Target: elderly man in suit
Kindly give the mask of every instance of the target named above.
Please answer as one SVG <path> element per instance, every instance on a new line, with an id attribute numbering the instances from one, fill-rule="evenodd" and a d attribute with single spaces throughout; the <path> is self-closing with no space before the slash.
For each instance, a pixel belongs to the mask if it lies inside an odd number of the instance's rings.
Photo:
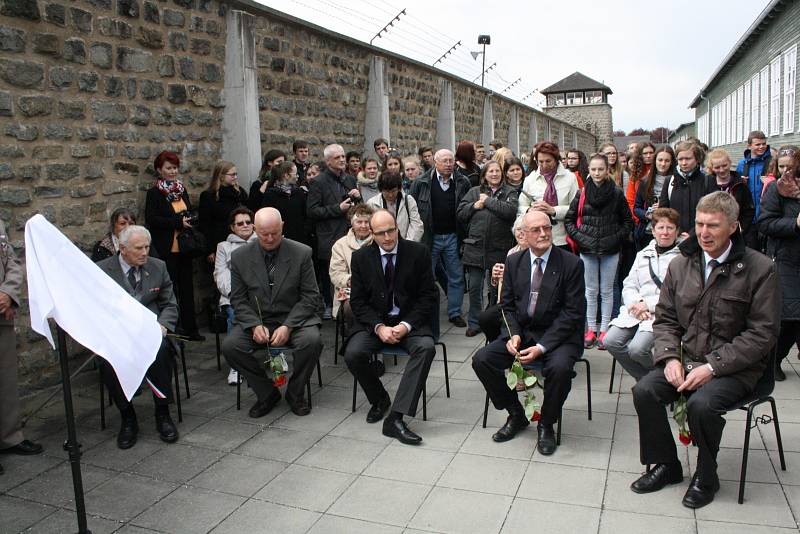
<path id="1" fill-rule="evenodd" d="M 556 442 L 553 428 L 570 391 L 574 365 L 583 353 L 582 336 L 586 305 L 583 262 L 576 256 L 552 245 L 552 222 L 544 212 L 528 211 L 522 221 L 530 249 L 508 256 L 504 270 L 501 308 L 504 312 L 510 331 L 505 330 L 498 339 L 479 350 L 473 358 L 473 368 L 486 389 L 495 407 L 509 411 L 508 422 L 491 437 L 498 443 L 509 440 L 530 424 L 514 390 L 509 389 L 503 371 L 511 366 L 517 354 L 523 366 L 541 358 L 543 362 L 542 371 L 546 384 L 538 428 L 538 451 L 547 456 L 555 452 Z"/>
<path id="2" fill-rule="evenodd" d="M 382 419 L 391 406 L 391 411 L 383 424 L 383 434 L 407 444 L 419 444 L 422 438 L 407 428 L 402 415 L 414 416 L 435 353 L 431 327 L 437 294 L 430 265 L 430 256 L 425 245 L 399 238 L 396 220 L 388 210 L 381 209 L 371 216 L 370 223 L 374 244 L 354 251 L 351 261 L 351 288 L 350 303 L 356 323 L 345 352 L 345 360 L 349 369 L 359 382 L 372 406 L 367 415 L 367 423 L 374 423 Z M 408 351 L 410 356 L 393 403 L 369 362 L 370 357 L 385 345 L 397 345 Z"/>
<path id="3" fill-rule="evenodd" d="M 234 251 L 231 258 L 231 285 L 230 300 L 234 310 L 234 327 L 223 345 L 223 352 L 229 364 L 245 378 L 259 400 L 249 410 L 250 417 L 257 418 L 268 414 L 282 397 L 280 391 L 266 374 L 264 362 L 269 356 L 267 346 L 290 346 L 293 350 L 294 370 L 286 388 L 286 399 L 293 413 L 302 417 L 310 412 L 310 406 L 304 396 L 305 385 L 312 373 L 322 349 L 318 311 L 320 297 L 315 277 L 311 247 L 282 237 L 283 222 L 279 211 L 273 208 L 262 208 L 255 214 L 255 231 L 258 238 Z"/>
<path id="4" fill-rule="evenodd" d="M 16 342 L 14 330 L 14 318 L 19 305 L 23 280 L 23 270 L 7 237 L 4 225 L 0 220 L 0 453 L 8 454 L 32 455 L 41 453 L 43 449 L 41 445 L 25 439 L 20 428 Z M 4 472 L 0 464 L 0 475 Z"/>
<path id="5" fill-rule="evenodd" d="M 141 304 L 156 314 L 164 337 L 155 359 L 145 375 L 146 382 L 152 391 L 155 407 L 156 429 L 161 440 L 173 444 L 178 438 L 178 431 L 170 415 L 168 406 L 173 396 L 171 382 L 173 367 L 174 348 L 166 337 L 167 332 L 175 330 L 178 319 L 178 308 L 173 289 L 173 285 L 163 261 L 149 256 L 151 240 L 150 232 L 143 226 L 131 225 L 120 233 L 120 253 L 100 261 L 97 265 Z M 121 414 L 121 428 L 117 438 L 117 444 L 120 449 L 127 449 L 136 444 L 138 433 L 138 422 L 132 403 L 127 400 L 114 370 L 108 362 L 100 358 L 101 376 Z"/>

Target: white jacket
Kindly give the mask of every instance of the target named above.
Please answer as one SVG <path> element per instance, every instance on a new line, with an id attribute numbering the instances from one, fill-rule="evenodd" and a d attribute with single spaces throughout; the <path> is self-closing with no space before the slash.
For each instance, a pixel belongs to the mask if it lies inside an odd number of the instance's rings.
<path id="1" fill-rule="evenodd" d="M 554 206 L 555 212 L 553 230 L 553 245 L 566 245 L 566 231 L 564 223 L 565 216 L 573 199 L 579 192 L 578 181 L 574 174 L 559 163 L 554 180 L 559 205 Z M 518 217 L 524 215 L 535 200 L 543 200 L 547 184 L 545 178 L 536 170 L 525 178 L 518 203 Z"/>
<path id="2" fill-rule="evenodd" d="M 338 289 L 350 286 L 351 269 L 350 269 L 352 253 L 362 247 L 371 245 L 373 240 L 371 234 L 360 246 L 351 228 L 344 236 L 336 241 L 332 247 L 330 264 L 329 265 L 329 274 L 331 282 L 334 287 L 334 296 L 332 313 L 335 318 L 340 306 L 340 301 L 336 298 L 338 294 Z"/>
<path id="3" fill-rule="evenodd" d="M 641 321 L 629 314 L 628 308 L 639 301 L 645 301 L 652 317 L 654 317 L 656 306 L 659 299 L 660 291 L 653 280 L 650 271 L 650 264 L 654 274 L 663 282 L 670 262 L 681 254 L 677 244 L 668 251 L 660 255 L 656 254 L 656 242 L 654 238 L 645 248 L 638 252 L 628 275 L 623 282 L 622 297 L 623 304 L 620 308 L 619 315 L 609 324 L 623 328 L 630 328 L 638 325 L 642 331 L 651 332 L 654 319 Z"/>
<path id="4" fill-rule="evenodd" d="M 249 242 L 256 240 L 257 238 L 255 231 L 247 241 L 232 233 L 228 235 L 226 241 L 218 243 L 216 251 L 215 263 L 213 276 L 217 287 L 220 293 L 219 306 L 230 305 L 229 297 L 231 289 L 231 255 L 233 251 Z"/>
<path id="5" fill-rule="evenodd" d="M 410 194 L 400 192 L 400 204 L 397 215 L 397 224 L 400 235 L 403 239 L 419 242 L 422 238 L 424 231 L 424 226 L 419 213 L 416 201 Z M 382 195 L 379 194 L 368 199 L 365 203 L 376 208 L 385 208 Z"/>

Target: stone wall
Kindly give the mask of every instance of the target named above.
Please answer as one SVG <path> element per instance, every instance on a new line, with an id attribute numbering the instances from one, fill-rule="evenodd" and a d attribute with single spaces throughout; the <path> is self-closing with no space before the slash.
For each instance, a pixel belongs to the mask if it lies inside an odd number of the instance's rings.
<path id="1" fill-rule="evenodd" d="M 544 108 L 544 111 L 549 115 L 567 122 L 587 131 L 594 135 L 597 139 L 597 146 L 606 142 L 611 141 L 613 129 L 612 118 L 612 109 L 610 105 L 606 103 L 599 104 L 590 104 L 575 106 L 557 106 Z"/>
<path id="2" fill-rule="evenodd" d="M 337 141 L 349 150 L 364 147 L 368 104 L 370 64 L 381 58 L 388 101 L 388 128 L 392 145 L 405 154 L 414 154 L 421 145 L 436 145 L 437 116 L 446 80 L 452 88 L 454 139 L 480 139 L 485 93 L 481 87 L 423 64 L 340 35 L 247 0 L 0 0 L 0 218 L 7 222 L 11 242 L 24 257 L 22 230 L 28 217 L 41 212 L 86 252 L 105 232 L 110 211 L 124 205 L 141 212 L 145 192 L 153 183 L 152 159 L 163 149 L 175 151 L 182 157 L 181 172 L 194 204 L 209 180 L 214 163 L 234 144 L 233 126 L 223 127 L 223 117 L 242 103 L 224 96 L 224 89 L 237 73 L 224 65 L 233 40 L 244 51 L 251 51 L 252 95 L 257 95 L 261 151 L 276 148 L 289 152 L 295 138 L 309 141 L 313 158 L 320 158 L 324 144 Z M 52 383 L 58 376 L 50 347 L 28 327 L 27 302 L 23 303 L 17 326 L 23 387 Z M 517 107 L 521 151 L 530 151 L 530 114 L 537 114 L 538 140 L 545 139 L 545 123 L 562 123 L 499 95 L 493 95 L 495 137 L 507 143 L 512 106 Z M 235 17 L 248 19 L 253 31 L 227 34 Z M 580 131 L 579 139 L 584 149 L 596 145 L 593 135 Z M 196 284 L 208 284 L 208 274 L 197 264 Z M 257 168 L 260 154 L 247 154 L 248 169 Z M 255 171 L 241 172 L 239 180 L 249 184 Z"/>

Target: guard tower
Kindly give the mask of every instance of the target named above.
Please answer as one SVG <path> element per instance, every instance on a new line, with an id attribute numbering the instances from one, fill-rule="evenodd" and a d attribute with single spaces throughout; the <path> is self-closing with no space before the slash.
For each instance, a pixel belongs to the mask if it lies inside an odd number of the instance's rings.
<path id="1" fill-rule="evenodd" d="M 570 123 L 595 135 L 597 139 L 598 145 L 612 140 L 613 127 L 612 122 L 612 108 L 608 101 L 608 96 L 613 94 L 611 89 L 602 83 L 592 79 L 579 72 L 576 72 L 539 92 L 546 96 L 546 106 L 542 109 L 547 114 Z M 570 147 L 559 147 L 565 149 Z"/>

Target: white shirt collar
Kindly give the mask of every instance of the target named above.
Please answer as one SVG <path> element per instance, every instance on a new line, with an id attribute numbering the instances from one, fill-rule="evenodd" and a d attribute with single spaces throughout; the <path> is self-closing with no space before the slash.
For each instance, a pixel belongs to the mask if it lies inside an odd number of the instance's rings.
<path id="1" fill-rule="evenodd" d="M 549 257 L 552 251 L 552 244 L 542 256 L 536 256 L 532 249 L 529 248 L 530 254 L 530 259 L 531 269 L 535 268 L 534 267 L 534 263 L 537 258 L 542 258 L 542 269 L 544 269 L 549 260 Z"/>
<path id="2" fill-rule="evenodd" d="M 397 255 L 399 240 L 395 245 L 393 249 L 390 251 L 385 251 L 382 247 L 378 247 L 380 251 L 381 257 L 391 253 L 392 254 Z"/>
<path id="3" fill-rule="evenodd" d="M 720 256 L 716 258 L 712 258 L 706 251 L 703 251 L 705 263 L 706 267 L 712 259 L 716 259 L 716 261 L 720 264 L 724 263 L 727 259 L 732 249 L 732 240 L 730 240 L 728 245 L 726 249 Z"/>
<path id="4" fill-rule="evenodd" d="M 123 273 L 123 274 L 127 275 L 128 271 L 133 267 L 126 262 L 121 254 L 118 254 L 119 263 L 120 263 Z"/>

